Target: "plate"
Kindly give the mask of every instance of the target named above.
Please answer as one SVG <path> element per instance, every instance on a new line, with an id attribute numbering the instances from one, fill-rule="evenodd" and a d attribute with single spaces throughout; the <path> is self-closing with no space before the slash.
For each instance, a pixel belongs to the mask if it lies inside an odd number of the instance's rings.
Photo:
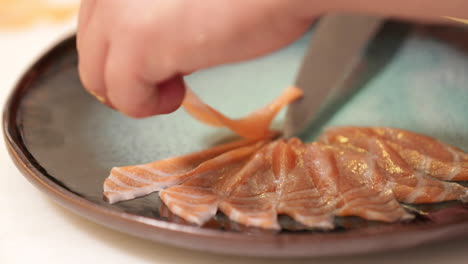
<path id="1" fill-rule="evenodd" d="M 26 72 L 12 93 L 4 111 L 3 129 L 9 152 L 17 167 L 34 185 L 60 204 L 77 214 L 108 227 L 140 237 L 180 247 L 227 254 L 261 256 L 294 257 L 354 254 L 411 247 L 425 243 L 468 235 L 468 207 L 459 203 L 450 203 L 413 207 L 423 213 L 412 223 L 380 224 L 361 221 L 353 218 L 342 220 L 341 228 L 330 232 L 299 230 L 287 218 L 281 218 L 282 225 L 289 228 L 278 233 L 239 226 L 220 215 L 203 227 L 193 226 L 170 214 L 155 194 L 133 200 L 110 205 L 103 200 L 102 185 L 111 167 L 148 162 L 205 148 L 233 138 L 229 131 L 207 127 L 194 121 L 182 109 L 169 115 L 139 120 L 130 119 L 100 104 L 82 89 L 77 73 L 77 58 L 74 36 L 56 45 Z M 468 88 L 468 56 L 464 51 L 427 33 L 413 32 L 403 43 L 384 68 L 372 77 L 361 91 L 331 115 L 324 126 L 341 125 L 369 125 L 397 127 L 427 134 L 468 151 Z M 196 73 L 187 78 L 188 84 L 208 102 L 230 116 L 241 116 L 273 99 L 282 89 L 292 82 L 310 33 L 294 44 L 272 55 L 244 63 L 219 67 Z M 281 124 L 281 116 L 276 122 L 277 127 Z"/>

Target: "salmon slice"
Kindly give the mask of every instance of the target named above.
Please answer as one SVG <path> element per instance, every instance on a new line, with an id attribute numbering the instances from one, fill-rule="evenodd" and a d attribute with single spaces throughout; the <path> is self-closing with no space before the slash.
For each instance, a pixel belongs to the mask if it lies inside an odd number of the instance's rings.
<path id="1" fill-rule="evenodd" d="M 108 202 L 113 203 L 131 199 L 149 194 L 183 182 L 198 173 L 209 171 L 217 167 L 222 167 L 229 164 L 230 160 L 220 155 L 226 152 L 251 145 L 255 145 L 257 141 L 244 139 L 214 147 L 203 151 L 197 152 L 182 156 L 170 158 L 150 163 L 140 165 L 123 167 L 116 167 L 112 169 L 110 174 L 104 183 L 104 195 Z"/>
<path id="2" fill-rule="evenodd" d="M 455 200 L 465 200 L 468 193 L 468 189 L 456 183 L 446 182 L 427 176 L 423 173 L 416 171 L 403 160 L 400 156 L 381 140 L 375 139 L 370 141 L 369 151 L 379 157 L 375 160 L 380 166 L 389 181 L 395 184 L 393 190 L 399 201 L 409 203 L 431 203 Z"/>
<path id="3" fill-rule="evenodd" d="M 234 187 L 227 197 L 220 202 L 220 208 L 230 219 L 247 226 L 252 226 L 270 229 L 279 229 L 280 227 L 277 221 L 277 214 L 287 214 L 297 221 L 310 228 L 327 229 L 333 228 L 333 212 L 334 208 L 323 199 L 314 184 L 308 167 L 303 161 L 302 156 L 305 152 L 305 145 L 296 138 L 289 140 L 278 140 L 271 143 L 256 153 L 254 157 L 250 160 L 242 171 L 236 176 L 237 183 L 228 185 Z"/>
<path id="4" fill-rule="evenodd" d="M 372 156 L 365 152 L 360 152 L 348 147 L 338 146 L 332 146 L 319 143 L 313 143 L 308 145 L 308 157 L 320 162 L 314 164 L 313 170 L 318 171 L 317 185 L 324 185 L 318 190 L 321 190 L 323 197 L 327 197 L 328 203 L 332 203 L 336 209 L 334 214 L 340 216 L 359 216 L 365 219 L 388 222 L 392 222 L 400 220 L 410 219 L 413 217 L 400 206 L 385 179 L 379 172 Z"/>
<path id="5" fill-rule="evenodd" d="M 413 218 L 413 216 L 406 212 L 400 205 L 396 199 L 391 187 L 379 170 L 378 166 L 372 156 L 368 154 L 344 147 L 332 148 L 339 176 L 336 178 L 336 182 L 339 195 L 339 201 L 337 205 L 338 210 L 337 215 L 342 216 L 359 216 L 365 219 L 388 222 L 394 222 L 400 220 L 404 220 Z"/>
<path id="6" fill-rule="evenodd" d="M 278 173 L 274 174 L 272 165 L 274 152 L 279 143 L 283 148 L 287 145 L 280 141 L 273 143 L 259 151 L 253 157 L 247 158 L 246 154 L 233 159 L 233 156 L 244 150 L 251 154 L 256 148 L 248 146 L 222 154 L 231 161 L 228 166 L 212 170 L 198 175 L 180 185 L 174 186 L 160 192 L 161 199 L 173 213 L 190 222 L 202 225 L 216 214 L 219 204 L 221 210 L 232 219 L 247 226 L 255 226 L 277 230 L 279 226 L 276 220 L 277 212 L 274 205 L 278 199 L 277 186 L 274 179 Z M 283 208 L 289 203 L 293 203 L 298 198 L 285 195 L 285 203 L 281 203 L 278 207 Z M 262 189 L 252 189 L 252 181 L 262 182 L 254 185 Z M 284 155 L 276 154 L 276 158 L 283 159 Z M 258 176 L 252 179 L 251 175 Z M 277 164 L 285 163 L 281 161 Z"/>
<path id="7" fill-rule="evenodd" d="M 268 229 L 279 229 L 280 227 L 277 221 L 277 213 L 275 209 L 277 198 L 276 190 L 278 181 L 280 181 L 274 173 L 272 168 L 273 156 L 276 148 L 281 147 L 281 139 L 267 145 L 261 149 L 252 157 L 244 168 L 235 176 L 236 180 L 226 185 L 232 188 L 229 195 L 219 203 L 219 209 L 224 213 L 232 220 L 246 226 L 253 226 Z"/>
<path id="8" fill-rule="evenodd" d="M 256 144 L 251 145 L 232 150 L 221 155 L 215 158 L 224 161 L 222 166 L 213 167 L 209 170 L 204 171 L 200 173 L 196 173 L 192 178 L 180 185 L 173 186 L 167 189 L 160 191 L 159 195 L 161 199 L 173 213 L 186 220 L 194 224 L 202 225 L 216 214 L 220 200 L 234 183 L 230 183 L 234 178 L 238 171 L 240 171 L 250 157 L 261 147 L 267 142 L 261 141 Z"/>
<path id="9" fill-rule="evenodd" d="M 441 180 L 454 181 L 468 181 L 468 154 L 457 148 L 453 147 L 427 136 L 400 129 L 380 127 L 371 128 L 353 127 L 339 127 L 327 131 L 325 135 L 333 136 L 338 143 L 346 141 L 348 137 L 363 136 L 363 134 L 372 137 L 376 137 L 382 140 L 389 146 L 398 153 L 403 160 L 416 170 Z"/>
<path id="10" fill-rule="evenodd" d="M 324 188 L 322 183 L 322 189 L 319 190 L 320 183 L 317 179 L 320 177 L 316 170 L 310 170 L 311 164 L 307 164 L 305 156 L 307 151 L 307 146 L 298 139 L 294 138 L 288 141 L 282 153 L 282 158 L 277 160 L 274 164 L 278 173 L 282 176 L 283 181 L 279 187 L 279 202 L 277 206 L 277 214 L 287 214 L 300 223 L 310 228 L 325 229 L 334 229 L 333 219 L 334 220 L 335 203 L 331 200 L 329 195 L 323 195 Z"/>
<path id="11" fill-rule="evenodd" d="M 183 104 L 184 109 L 194 118 L 208 125 L 220 127 L 226 127 L 230 129 L 238 135 L 250 139 L 258 139 L 267 137 L 271 132 L 269 128 L 271 123 L 280 110 L 295 100 L 301 97 L 303 93 L 301 89 L 291 86 L 284 91 L 282 95 L 277 98 L 269 104 L 262 108 L 261 108 L 244 118 L 238 119 L 230 119 L 206 104 L 195 94 L 188 88 Z"/>
<path id="12" fill-rule="evenodd" d="M 331 129 L 325 132 L 319 139 L 328 144 L 343 145 L 361 152 L 369 152 L 375 155 L 375 161 L 386 178 L 392 185 L 392 189 L 398 201 L 409 203 L 430 203 L 454 200 L 467 200 L 468 189 L 456 183 L 445 182 L 432 178 L 430 174 L 426 175 L 424 171 L 420 171 L 398 154 L 382 136 L 381 132 L 382 128 L 365 128 L 346 127 Z M 420 162 L 426 162 L 423 158 Z M 426 153 L 431 153 L 427 149 Z M 421 167 L 426 166 L 422 163 Z"/>
<path id="13" fill-rule="evenodd" d="M 386 142 L 392 148 L 411 166 L 415 169 L 426 174 L 441 180 L 454 181 L 468 181 L 468 155 L 461 150 L 452 146 L 447 145 L 439 141 L 427 136 L 411 132 L 398 129 L 380 128 L 373 128 Z"/>

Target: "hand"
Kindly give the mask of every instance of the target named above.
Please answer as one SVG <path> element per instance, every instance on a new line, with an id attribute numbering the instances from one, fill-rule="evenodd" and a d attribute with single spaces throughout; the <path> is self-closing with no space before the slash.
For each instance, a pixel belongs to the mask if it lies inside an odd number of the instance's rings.
<path id="1" fill-rule="evenodd" d="M 308 28 L 315 17 L 325 12 L 342 11 L 376 14 L 392 17 L 435 23 L 455 23 L 441 16 L 468 18 L 468 0 L 427 1 L 413 1 L 401 0 L 385 1 L 361 0 L 179 0 L 82 0 L 79 21 L 77 40 L 80 76 L 86 89 L 106 104 L 132 117 L 144 117 L 172 112 L 179 107 L 184 96 L 184 83 L 182 77 L 186 74 L 215 65 L 245 60 L 271 52 L 288 44 L 301 36 Z"/>
<path id="2" fill-rule="evenodd" d="M 274 51 L 288 44 L 301 36 L 309 27 L 314 16 L 310 11 L 303 12 L 303 1 L 265 0 L 200 0 L 83 0 L 80 12 L 77 42 L 79 57 L 79 70 L 82 82 L 87 90 L 105 103 L 129 116 L 138 118 L 171 112 L 178 108 L 183 100 L 185 89 L 182 77 L 186 74 L 208 67 L 220 64 L 241 61 Z M 315 12 L 320 14 L 318 7 Z"/>

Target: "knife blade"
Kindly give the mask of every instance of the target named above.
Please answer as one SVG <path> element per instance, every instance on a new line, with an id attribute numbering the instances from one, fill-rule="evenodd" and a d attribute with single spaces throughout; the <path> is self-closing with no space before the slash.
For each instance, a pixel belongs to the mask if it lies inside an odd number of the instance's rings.
<path id="1" fill-rule="evenodd" d="M 304 96 L 291 104 L 288 108 L 283 132 L 285 137 L 297 136 L 317 117 L 320 110 L 326 103 L 341 95 L 348 94 L 353 87 L 352 83 L 353 75 L 359 68 L 360 60 L 368 45 L 384 22 L 384 18 L 378 17 L 347 14 L 335 14 L 326 16 L 320 20 L 314 32 L 302 62 L 295 84 L 299 88 L 303 90 Z"/>

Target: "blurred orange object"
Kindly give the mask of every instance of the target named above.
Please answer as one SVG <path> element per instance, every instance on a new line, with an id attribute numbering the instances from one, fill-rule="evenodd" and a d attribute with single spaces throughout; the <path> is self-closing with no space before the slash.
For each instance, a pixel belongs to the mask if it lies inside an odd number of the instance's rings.
<path id="1" fill-rule="evenodd" d="M 54 22 L 52 23 L 62 22 L 70 18 L 75 15 L 78 9 L 78 1 L 65 1 L 35 0 L 0 0 L 0 29 L 14 29 L 27 27 L 39 22 Z"/>

